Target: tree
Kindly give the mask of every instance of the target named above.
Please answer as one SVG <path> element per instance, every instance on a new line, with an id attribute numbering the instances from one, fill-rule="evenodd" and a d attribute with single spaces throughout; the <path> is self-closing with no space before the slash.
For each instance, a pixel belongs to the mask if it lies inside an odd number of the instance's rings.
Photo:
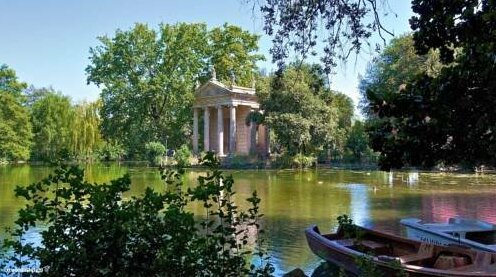
<path id="1" fill-rule="evenodd" d="M 356 159 L 361 160 L 366 153 L 368 149 L 369 151 L 368 144 L 368 139 L 363 122 L 356 120 L 351 129 L 348 137 L 346 143 L 346 147 L 351 151 L 353 155 Z"/>
<path id="2" fill-rule="evenodd" d="M 162 160 L 167 151 L 167 150 L 164 145 L 163 145 L 159 142 L 150 142 L 145 145 L 145 151 L 146 157 L 150 164 L 153 165 L 160 165 L 162 164 Z"/>
<path id="3" fill-rule="evenodd" d="M 31 145 L 32 133 L 29 118 L 29 113 L 26 107 L 23 106 L 24 98 L 22 92 L 26 87 L 26 84 L 18 81 L 15 71 L 9 68 L 5 65 L 1 65 L 0 68 L 0 160 L 15 161 L 28 159 Z"/>
<path id="4" fill-rule="evenodd" d="M 74 127 L 81 127 L 73 125 L 74 112 L 72 108 L 70 98 L 58 92 L 49 89 L 44 96 L 43 96 L 34 103 L 31 110 L 31 121 L 33 126 L 34 142 L 32 153 L 32 157 L 37 160 L 52 161 L 59 159 L 68 159 L 71 151 L 72 131 Z"/>
<path id="5" fill-rule="evenodd" d="M 282 70 L 285 59 L 289 57 L 289 53 L 292 49 L 304 59 L 309 55 L 317 56 L 315 49 L 323 49 L 323 53 L 319 56 L 328 75 L 339 60 L 346 60 L 351 53 L 360 51 L 364 43 L 368 45 L 368 40 L 373 32 L 377 32 L 382 39 L 385 33 L 392 35 L 388 30 L 383 27 L 380 21 L 380 12 L 388 13 L 387 1 L 371 0 L 314 1 L 304 1 L 268 0 L 259 5 L 264 18 L 264 29 L 267 34 L 273 36 L 273 45 L 270 51 L 274 62 L 277 62 Z M 252 3 L 255 9 L 260 1 L 246 0 Z"/>
<path id="6" fill-rule="evenodd" d="M 424 139 L 435 135 L 432 126 L 433 122 L 429 122 L 430 128 L 422 123 L 430 106 L 428 102 L 429 96 L 422 91 L 425 87 L 419 87 L 415 93 L 408 93 L 405 88 L 414 86 L 413 82 L 419 74 L 424 74 L 431 79 L 439 74 L 443 67 L 439 60 L 438 51 L 431 51 L 425 55 L 416 54 L 413 40 L 411 35 L 405 35 L 394 39 L 374 61 L 369 67 L 365 76 L 360 82 L 360 90 L 362 97 L 361 107 L 363 112 L 367 117 L 366 122 L 366 127 L 372 149 L 381 153 L 378 164 L 384 169 L 401 167 L 407 164 L 425 167 L 429 167 L 434 164 L 437 153 Z"/>
<path id="7" fill-rule="evenodd" d="M 372 117 L 377 113 L 383 103 L 388 103 L 390 99 L 403 87 L 416 76 L 423 73 L 433 77 L 437 76 L 441 70 L 443 66 L 439 60 L 439 55 L 437 51 L 430 51 L 423 55 L 418 55 L 414 46 L 413 36 L 410 34 L 406 34 L 393 39 L 382 52 L 368 67 L 365 76 L 361 78 L 359 88 L 362 95 L 361 109 L 367 116 Z"/>
<path id="8" fill-rule="evenodd" d="M 308 70 L 290 67 L 282 73 L 280 73 L 273 78 L 271 90 L 266 97 L 262 98 L 261 107 L 264 111 L 264 119 L 266 123 L 275 134 L 278 141 L 290 155 L 294 155 L 298 153 L 309 154 L 315 154 L 317 150 L 321 148 L 332 141 L 334 132 L 337 127 L 337 111 L 330 106 L 320 97 L 319 92 L 314 91 L 312 85 L 315 78 Z"/>
<path id="9" fill-rule="evenodd" d="M 432 110 L 428 115 L 436 125 L 440 138 L 439 149 L 441 162 L 447 164 L 464 164 L 470 166 L 478 166 L 482 164 L 496 164 L 496 138 L 494 134 L 496 130 L 494 107 L 496 103 L 494 92 L 496 88 L 494 60 L 495 53 L 496 33 L 495 29 L 496 23 L 494 16 L 496 8 L 494 1 L 439 1 L 435 4 L 429 5 L 421 1 L 412 1 L 412 10 L 418 14 L 409 21 L 414 32 L 415 47 L 421 53 L 435 49 L 439 51 L 441 60 L 445 65 L 454 62 L 452 66 L 445 68 L 438 77 L 433 80 L 421 76 L 418 81 L 419 86 L 423 86 L 432 97 Z"/>
<path id="10" fill-rule="evenodd" d="M 247 81 L 255 68 L 254 62 L 261 57 L 252 53 L 256 50 L 258 37 L 250 34 L 237 27 L 226 25 L 222 28 L 217 28 L 208 32 L 205 24 L 190 24 L 180 23 L 173 25 L 160 25 L 159 30 L 155 31 L 142 24 L 137 24 L 129 31 L 118 30 L 112 39 L 105 36 L 99 38 L 101 45 L 90 49 L 91 63 L 87 68 L 88 81 L 102 87 L 102 132 L 104 137 L 122 143 L 130 156 L 142 153 L 145 143 L 152 141 L 157 141 L 175 148 L 185 143 L 190 133 L 190 125 L 192 119 L 191 108 L 196 81 L 208 79 L 210 68 L 214 65 L 219 80 L 229 80 L 232 70 L 241 77 L 242 83 Z"/>
<path id="11" fill-rule="evenodd" d="M 101 137 L 100 128 L 101 120 L 99 114 L 101 108 L 101 104 L 100 100 L 95 102 L 82 102 L 72 107 L 73 115 L 70 125 L 71 130 L 70 139 L 70 149 L 71 155 L 78 159 L 91 160 L 95 158 L 94 155 L 103 145 L 103 141 Z"/>
<path id="12" fill-rule="evenodd" d="M 37 88 L 33 85 L 31 85 L 24 91 L 25 97 L 25 105 L 30 109 L 32 108 L 33 104 L 48 94 L 49 94 L 56 90 L 52 87 L 47 87 Z"/>
<path id="13" fill-rule="evenodd" d="M 331 142 L 326 148 L 327 152 L 327 158 L 331 158 L 331 156 L 336 155 L 342 157 L 345 153 L 346 142 L 349 135 L 350 130 L 352 126 L 352 119 L 354 115 L 354 107 L 353 102 L 351 98 L 344 94 L 339 92 L 327 89 L 322 91 L 320 95 L 326 103 L 331 109 L 336 111 L 337 127 L 334 131 Z M 327 151 L 333 151 L 330 153 Z"/>
<path id="14" fill-rule="evenodd" d="M 233 75 L 235 78 L 235 84 L 250 87 L 255 79 L 255 66 L 257 61 L 263 60 L 263 56 L 256 53 L 258 46 L 259 36 L 251 34 L 237 26 L 229 25 L 225 23 L 222 28 L 218 27 L 213 29 L 209 32 L 210 50 L 210 64 L 215 66 L 217 76 L 220 81 L 226 84 L 231 84 Z"/>
<path id="15" fill-rule="evenodd" d="M 412 8 L 417 14 L 410 21 L 414 34 L 415 49 L 421 54 L 428 54 L 431 50 L 439 51 L 439 57 L 444 66 L 437 75 L 431 76 L 425 72 L 420 73 L 405 84 L 398 93 L 392 95 L 388 102 L 376 106 L 377 121 L 372 125 L 371 139 L 373 148 L 382 152 L 380 161 L 383 168 L 398 167 L 405 165 L 428 167 L 438 164 L 443 165 L 451 165 L 462 164 L 470 167 L 496 163 L 496 137 L 494 136 L 496 116 L 494 112 L 495 99 L 493 93 L 496 88 L 494 80 L 494 51 L 495 36 L 493 28 L 496 24 L 496 20 L 492 17 L 495 7 L 491 1 L 438 1 L 434 3 L 422 1 L 412 1 Z"/>

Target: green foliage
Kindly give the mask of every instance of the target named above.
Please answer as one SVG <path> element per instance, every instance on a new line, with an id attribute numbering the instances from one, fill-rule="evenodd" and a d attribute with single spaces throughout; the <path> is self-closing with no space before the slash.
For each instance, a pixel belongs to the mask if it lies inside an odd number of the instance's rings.
<path id="1" fill-rule="evenodd" d="M 219 80 L 225 84 L 231 84 L 233 74 L 235 77 L 235 85 L 251 87 L 252 83 L 255 78 L 254 69 L 256 69 L 256 62 L 264 59 L 262 55 L 255 53 L 258 49 L 258 44 L 259 36 L 251 34 L 237 26 L 230 25 L 226 23 L 221 27 L 214 28 L 209 32 L 210 52 L 210 64 L 215 66 L 216 73 Z"/>
<path id="2" fill-rule="evenodd" d="M 18 81 L 14 70 L 10 69 L 5 65 L 0 65 L 0 159 L 10 161 L 27 160 L 29 157 L 29 153 L 31 145 L 32 133 L 28 110 L 23 106 L 24 98 L 21 91 L 26 88 L 26 84 Z"/>
<path id="3" fill-rule="evenodd" d="M 265 166 L 265 161 L 264 161 L 257 156 L 255 155 L 237 154 L 233 154 L 235 155 L 229 155 L 225 161 L 226 161 L 225 166 L 232 169 L 243 169 L 254 168 L 258 169 L 266 167 Z"/>
<path id="4" fill-rule="evenodd" d="M 285 153 L 285 154 L 277 156 L 275 160 L 273 161 L 272 166 L 276 168 L 291 168 L 300 169 L 309 168 L 315 165 L 316 163 L 316 158 L 313 156 L 307 156 L 302 154 L 298 154 L 292 155 Z"/>
<path id="5" fill-rule="evenodd" d="M 275 139 L 275 143 L 271 144 L 278 152 L 286 152 L 290 155 L 281 157 L 275 162 L 281 165 L 292 166 L 293 162 L 291 157 L 301 154 L 305 156 L 314 156 L 319 155 L 323 157 L 332 151 L 337 153 L 342 157 L 345 152 L 346 138 L 350 128 L 354 109 L 352 100 L 344 94 L 330 90 L 328 86 L 327 76 L 319 65 L 311 65 L 299 62 L 295 62 L 284 71 L 270 77 L 261 77 L 257 87 L 257 93 L 264 111 L 264 115 L 253 115 L 247 120 L 263 122 L 268 125 L 273 133 L 270 139 Z"/>
<path id="6" fill-rule="evenodd" d="M 431 147 L 434 145 L 423 145 L 421 137 L 436 137 L 437 133 L 427 125 L 432 124 L 427 116 L 428 110 L 430 106 L 428 102 L 429 95 L 422 96 L 428 92 L 423 88 L 419 88 L 420 93 L 408 93 L 407 89 L 416 85 L 409 85 L 420 74 L 425 74 L 426 78 L 431 79 L 439 74 L 443 67 L 439 61 L 439 57 L 436 51 L 431 51 L 426 55 L 420 56 L 416 54 L 411 34 L 392 40 L 374 64 L 369 68 L 366 77 L 361 80 L 360 89 L 364 99 L 362 103 L 362 109 L 367 116 L 366 131 L 370 140 L 370 145 L 372 149 L 381 153 L 379 164 L 382 169 L 398 168 L 406 164 L 425 167 L 434 166 L 434 158 L 438 153 Z M 413 126 L 404 130 L 403 126 Z M 422 123 L 424 119 L 428 120 Z"/>
<path id="7" fill-rule="evenodd" d="M 395 276 L 398 277 L 409 277 L 409 274 L 406 272 L 404 267 L 399 258 L 397 258 L 390 262 L 390 264 L 396 271 Z"/>
<path id="8" fill-rule="evenodd" d="M 325 101 L 319 96 L 312 86 L 315 82 L 315 78 L 306 66 L 301 69 L 291 67 L 273 78 L 271 90 L 267 97 L 261 98 L 261 104 L 264 111 L 265 118 L 265 122 L 274 133 L 279 144 L 281 144 L 290 155 L 294 155 L 298 153 L 308 154 L 313 153 L 318 149 L 331 142 L 333 138 L 333 132 L 337 127 L 336 110 L 327 105 Z"/>
<path id="9" fill-rule="evenodd" d="M 104 141 L 98 150 L 97 149 L 97 154 L 100 160 L 107 161 L 118 161 L 122 159 L 122 157 L 126 155 L 126 151 L 124 149 L 122 145 L 114 141 L 105 141 L 105 143 Z"/>
<path id="10" fill-rule="evenodd" d="M 352 219 L 345 214 L 338 216 L 337 219 L 339 226 L 343 233 L 345 238 L 356 238 L 357 236 L 357 229 Z"/>
<path id="11" fill-rule="evenodd" d="M 255 192 L 247 200 L 252 206 L 246 211 L 239 211 L 233 201 L 233 179 L 218 170 L 219 163 L 211 152 L 202 159 L 202 164 L 210 169 L 207 175 L 199 177 L 197 185 L 185 190 L 182 181 L 182 172 L 163 170 L 162 175 L 166 188 L 163 194 L 148 188 L 142 196 L 127 199 L 122 196 L 130 187 L 131 182 L 128 175 L 105 184 L 90 184 L 84 180 L 84 171 L 78 168 L 62 166 L 46 179 L 28 186 L 16 188 L 16 195 L 28 201 L 26 207 L 20 210 L 16 229 L 12 231 L 12 238 L 7 240 L 5 246 L 16 252 L 11 258 L 12 266 L 20 267 L 36 259 L 41 267 L 50 266 L 50 271 L 43 273 L 48 276 L 260 276 L 270 276 L 274 270 L 266 255 L 261 238 L 259 206 L 260 200 Z M 41 232 L 41 245 L 35 245 L 23 239 L 27 232 L 39 225 L 48 227 Z M 193 201 L 203 204 L 205 215 L 195 215 L 187 210 L 186 206 Z M 261 259 L 260 266 L 251 265 L 247 260 L 252 257 Z M 258 233 L 255 243 L 248 234 Z"/>
<path id="12" fill-rule="evenodd" d="M 230 72 L 234 70 L 243 85 L 250 79 L 255 68 L 255 63 L 261 57 L 252 53 L 257 50 L 258 37 L 236 27 L 228 25 L 208 31 L 205 24 L 193 24 L 180 23 L 173 25 L 163 24 L 156 31 L 143 24 L 137 24 L 129 31 L 118 30 L 113 37 L 99 37 L 101 45 L 90 49 L 91 64 L 87 67 L 88 81 L 102 87 L 102 131 L 105 138 L 120 142 L 131 157 L 143 152 L 145 143 L 149 141 L 157 141 L 175 148 L 186 143 L 191 132 L 190 128 L 192 119 L 191 106 L 194 99 L 193 94 L 197 80 L 204 81 L 209 77 L 209 67 L 215 66 L 219 80 L 230 80 Z"/>
<path id="13" fill-rule="evenodd" d="M 50 91 L 33 104 L 31 111 L 31 119 L 33 127 L 34 141 L 32 156 L 34 160 L 54 161 L 60 159 L 67 159 L 71 146 L 72 120 L 74 116 L 74 112 L 72 109 L 70 98 L 61 94 L 60 92 Z"/>
<path id="14" fill-rule="evenodd" d="M 433 77 L 438 75 L 443 67 L 439 60 L 439 55 L 437 51 L 430 51 L 424 55 L 418 55 L 414 46 L 413 35 L 407 34 L 393 39 L 389 44 L 367 69 L 365 76 L 361 78 L 359 88 L 363 98 L 361 105 L 362 111 L 370 118 L 377 116 L 381 116 L 380 112 L 384 112 L 384 106 L 389 104 L 397 95 L 399 91 L 404 89 L 407 83 L 419 74 L 426 74 Z"/>
<path id="15" fill-rule="evenodd" d="M 293 160 L 292 167 L 297 168 L 308 168 L 314 165 L 316 161 L 315 157 L 311 156 L 306 156 L 302 154 L 296 154 L 293 158 Z"/>
<path id="16" fill-rule="evenodd" d="M 346 146 L 352 153 L 355 158 L 359 161 L 364 157 L 367 152 L 371 152 L 368 146 L 368 137 L 365 131 L 364 124 L 360 121 L 355 121 L 350 131 L 347 139 Z"/>
<path id="17" fill-rule="evenodd" d="M 341 159 L 346 153 L 347 140 L 350 135 L 350 131 L 352 124 L 352 119 L 354 115 L 354 105 L 352 99 L 346 95 L 342 93 L 333 91 L 326 91 L 321 94 L 324 100 L 327 104 L 332 109 L 336 110 L 337 124 L 339 125 L 335 129 L 332 137 L 330 145 L 328 145 L 323 149 L 326 150 L 330 149 L 333 153 L 332 156 L 336 156 Z"/>
<path id="18" fill-rule="evenodd" d="M 101 102 L 95 102 L 91 103 L 83 102 L 73 107 L 73 116 L 70 128 L 71 128 L 70 151 L 75 158 L 81 160 L 90 160 L 94 158 L 97 151 L 103 143 L 100 132 L 100 124 L 101 120 L 98 113 L 99 113 Z"/>
<path id="19" fill-rule="evenodd" d="M 492 2 L 464 1 L 442 1 L 433 3 L 423 1 L 412 1 L 412 7 L 416 15 L 411 21 L 411 25 L 415 32 L 413 36 L 415 49 L 421 54 L 417 60 L 437 52 L 442 65 L 435 75 L 423 68 L 417 70 L 409 66 L 413 61 L 401 62 L 393 60 L 391 70 L 398 72 L 410 72 L 397 93 L 384 94 L 384 90 L 367 89 L 367 98 L 370 102 L 369 108 L 371 120 L 368 125 L 368 131 L 373 149 L 381 152 L 380 164 L 383 169 L 396 168 L 407 165 L 411 166 L 429 168 L 439 164 L 448 165 L 462 164 L 474 167 L 483 164 L 496 164 L 496 138 L 494 134 L 496 118 L 494 111 L 495 101 L 493 92 L 496 88 L 494 80 L 495 70 L 493 59 L 495 38 L 492 26 L 496 24 L 493 14 L 494 6 Z M 404 56 L 403 51 L 396 51 Z M 445 30 L 440 33 L 435 30 Z"/>
<path id="20" fill-rule="evenodd" d="M 359 276 L 362 277 L 379 277 L 383 276 L 383 275 L 374 262 L 373 258 L 369 255 L 364 255 L 362 256 L 358 256 L 355 260 L 355 262 L 360 272 Z"/>
<path id="21" fill-rule="evenodd" d="M 174 157 L 178 167 L 187 167 L 191 165 L 190 159 L 193 157 L 192 153 L 188 146 L 185 144 L 184 144 L 175 152 Z"/>
<path id="22" fill-rule="evenodd" d="M 145 154 L 148 161 L 153 165 L 158 165 L 162 164 L 162 159 L 166 153 L 166 149 L 164 145 L 159 142 L 150 142 L 145 144 Z"/>

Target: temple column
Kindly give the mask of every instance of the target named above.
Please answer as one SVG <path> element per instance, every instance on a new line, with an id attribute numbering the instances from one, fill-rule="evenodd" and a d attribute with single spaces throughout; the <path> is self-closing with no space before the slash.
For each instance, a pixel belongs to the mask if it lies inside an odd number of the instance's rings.
<path id="1" fill-rule="evenodd" d="M 271 153 L 270 146 L 270 130 L 268 126 L 266 125 L 264 125 L 265 129 L 265 141 L 266 153 L 267 157 L 270 157 Z"/>
<path id="2" fill-rule="evenodd" d="M 217 108 L 217 132 L 218 152 L 218 156 L 223 156 L 224 154 L 223 148 L 224 144 L 224 139 L 223 141 L 224 135 L 224 130 L 223 111 L 223 107 L 219 105 Z"/>
<path id="3" fill-rule="evenodd" d="M 249 153 L 251 154 L 255 154 L 257 153 L 256 144 L 257 128 L 257 124 L 254 122 L 250 122 L 250 146 Z M 252 112 L 254 112 L 253 109 Z"/>
<path id="4" fill-rule="evenodd" d="M 229 144 L 229 152 L 231 155 L 235 153 L 236 151 L 236 107 L 233 105 L 232 104 L 229 108 L 230 112 L 230 125 Z"/>
<path id="5" fill-rule="evenodd" d="M 207 152 L 209 151 L 209 142 L 210 132 L 209 134 L 210 126 L 210 117 L 209 108 L 207 105 L 204 109 L 204 151 Z"/>
<path id="6" fill-rule="evenodd" d="M 193 139 L 192 143 L 193 147 L 193 152 L 194 154 L 198 154 L 198 108 L 193 108 Z"/>

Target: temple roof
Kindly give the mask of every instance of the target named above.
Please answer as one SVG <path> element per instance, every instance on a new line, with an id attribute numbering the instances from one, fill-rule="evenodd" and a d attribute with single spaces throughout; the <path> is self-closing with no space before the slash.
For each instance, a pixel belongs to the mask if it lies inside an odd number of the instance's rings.
<path id="1" fill-rule="evenodd" d="M 220 105 L 247 105 L 257 109 L 259 106 L 258 100 L 254 88 L 250 88 L 232 85 L 228 86 L 215 79 L 211 79 L 199 87 L 195 92 L 195 97 L 194 106 L 196 107 Z"/>

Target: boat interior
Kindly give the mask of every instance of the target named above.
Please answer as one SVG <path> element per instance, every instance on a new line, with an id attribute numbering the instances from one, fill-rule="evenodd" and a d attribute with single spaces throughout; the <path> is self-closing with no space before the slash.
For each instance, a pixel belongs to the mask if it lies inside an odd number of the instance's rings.
<path id="1" fill-rule="evenodd" d="M 453 236 L 458 237 L 477 242 L 481 244 L 488 245 L 496 245 L 496 230 L 491 230 L 487 231 L 481 231 L 459 232 L 444 232 L 446 233 Z"/>
<path id="2" fill-rule="evenodd" d="M 385 234 L 368 230 L 363 232 L 356 238 L 345 238 L 342 233 L 325 235 L 329 239 L 342 246 L 356 251 L 377 257 L 377 259 L 388 262 L 399 261 L 401 264 L 412 265 L 441 270 L 470 271 L 474 270 L 488 272 L 496 272 L 496 253 L 472 250 L 467 247 L 459 246 L 441 246 L 400 239 L 393 236 L 390 237 Z"/>

